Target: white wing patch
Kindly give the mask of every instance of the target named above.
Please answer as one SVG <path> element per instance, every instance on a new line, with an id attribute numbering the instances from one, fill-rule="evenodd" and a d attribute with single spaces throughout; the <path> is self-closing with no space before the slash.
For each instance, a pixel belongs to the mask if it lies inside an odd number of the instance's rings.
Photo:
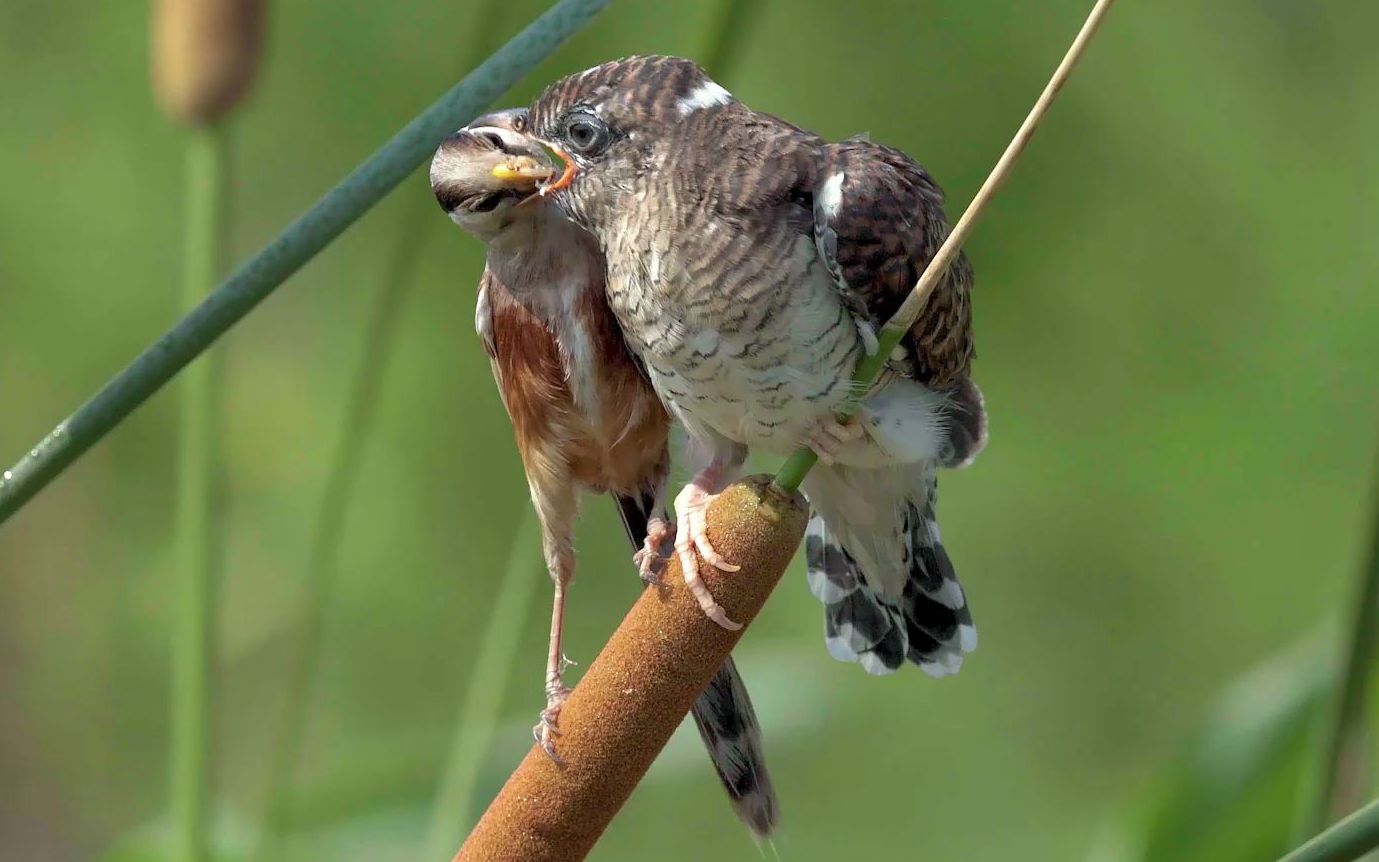
<path id="1" fill-rule="evenodd" d="M 730 103 L 733 99 L 732 95 L 724 88 L 714 81 L 706 81 L 687 96 L 678 101 L 677 105 L 681 115 L 688 115 L 699 109 Z"/>
<path id="2" fill-rule="evenodd" d="M 841 188 L 846 175 L 840 171 L 831 175 L 822 185 L 819 192 L 818 204 L 823 213 L 827 218 L 831 219 L 837 216 L 841 207 Z"/>

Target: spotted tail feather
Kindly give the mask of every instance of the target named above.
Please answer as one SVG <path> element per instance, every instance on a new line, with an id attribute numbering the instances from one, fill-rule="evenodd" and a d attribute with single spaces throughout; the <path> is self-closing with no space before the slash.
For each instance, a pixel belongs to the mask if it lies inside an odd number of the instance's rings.
<path id="1" fill-rule="evenodd" d="M 941 541 L 934 511 L 935 481 L 931 470 L 911 464 L 893 471 L 823 468 L 810 489 L 810 499 L 815 508 L 806 532 L 805 547 L 809 589 L 825 606 L 825 642 L 830 655 L 839 660 L 856 662 L 873 675 L 893 673 L 907 661 L 934 677 L 957 674 L 965 655 L 977 647 L 977 636 L 966 597 Z"/>
<path id="2" fill-rule="evenodd" d="M 733 660 L 730 656 L 715 673 L 705 690 L 692 705 L 691 714 L 715 769 L 737 816 L 757 839 L 769 838 L 778 822 L 778 802 L 767 770 L 761 731 L 749 694 Z M 641 498 L 614 497 L 633 549 L 640 549 L 647 530 L 647 522 L 655 505 L 654 496 L 648 495 Z"/>

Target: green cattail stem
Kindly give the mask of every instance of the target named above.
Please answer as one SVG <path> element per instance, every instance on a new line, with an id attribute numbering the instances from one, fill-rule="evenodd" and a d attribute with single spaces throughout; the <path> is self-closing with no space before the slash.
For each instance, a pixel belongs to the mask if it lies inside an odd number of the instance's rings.
<path id="1" fill-rule="evenodd" d="M 878 334 L 878 348 L 875 354 L 863 357 L 854 372 L 855 392 L 864 394 L 878 378 L 885 366 L 885 360 L 900 342 L 908 328 L 893 318 Z M 813 450 L 803 447 L 793 453 L 772 479 L 778 488 L 789 491 L 797 490 L 807 474 L 819 458 Z M 848 421 L 860 409 L 861 397 L 853 396 L 836 415 L 841 423 Z"/>
<path id="2" fill-rule="evenodd" d="M 171 791 L 177 834 L 176 862 L 203 862 L 209 858 L 207 819 L 214 660 L 217 550 L 212 528 L 217 492 L 218 454 L 215 413 L 219 401 L 217 357 L 212 353 L 188 369 L 183 382 L 178 474 L 176 582 L 177 606 L 173 645 Z M 190 310 L 214 287 L 224 250 L 225 138 L 217 127 L 191 129 L 187 143 L 187 199 L 183 305 Z"/>

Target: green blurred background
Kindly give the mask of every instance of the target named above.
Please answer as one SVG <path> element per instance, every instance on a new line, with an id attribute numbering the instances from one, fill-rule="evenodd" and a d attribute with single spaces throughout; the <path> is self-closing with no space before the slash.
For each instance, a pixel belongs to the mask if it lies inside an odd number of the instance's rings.
<path id="1" fill-rule="evenodd" d="M 992 415 L 992 444 L 972 469 L 943 478 L 942 525 L 982 626 L 982 646 L 957 678 L 936 682 L 914 671 L 877 679 L 825 655 L 820 610 L 795 570 L 737 652 L 764 725 L 785 821 L 775 849 L 784 860 L 892 857 L 929 860 L 1144 860 L 1166 841 L 1165 859 L 1264 860 L 1282 848 L 1294 795 L 1287 780 L 1244 808 L 1239 794 L 1302 762 L 1295 705 L 1326 680 L 1328 651 L 1365 555 L 1379 413 L 1378 52 L 1379 6 L 1330 0 L 1124 0 L 973 240 L 980 381 Z M 471 319 L 480 248 L 442 218 L 420 172 L 220 343 L 226 378 L 220 426 L 226 476 L 215 749 L 217 844 L 232 859 L 251 843 L 263 802 L 312 533 L 351 382 L 361 361 L 383 364 L 383 384 L 329 600 L 287 858 L 415 859 L 527 490 Z M 17 860 L 151 859 L 165 818 L 177 399 L 161 393 L 0 531 L 0 857 Z M 9 463 L 178 317 L 184 136 L 159 113 L 149 92 L 144 4 L 7 1 L 0 16 L 0 460 Z M 764 0 L 719 77 L 742 100 L 836 139 L 861 131 L 917 156 L 947 188 L 954 217 L 983 179 L 1087 12 L 1087 0 Z M 272 2 L 263 75 L 234 124 L 234 258 L 247 256 L 467 69 L 475 0 Z M 593 859 L 758 859 L 684 728 L 596 850 Z M 627 53 L 709 54 L 712 8 L 620 0 L 503 101 L 522 104 L 552 78 Z M 573 593 L 568 653 L 584 664 L 636 595 L 624 540 L 608 503 L 591 499 L 580 528 L 581 576 Z M 540 582 L 505 686 L 502 724 L 478 783 L 482 805 L 526 746 L 540 699 L 548 589 Z M 361 344 L 401 228 L 424 231 L 395 351 L 361 358 Z M 504 39 L 545 7 L 538 0 L 507 0 L 493 32 Z M 1207 851 L 1194 816 L 1230 826 Z"/>

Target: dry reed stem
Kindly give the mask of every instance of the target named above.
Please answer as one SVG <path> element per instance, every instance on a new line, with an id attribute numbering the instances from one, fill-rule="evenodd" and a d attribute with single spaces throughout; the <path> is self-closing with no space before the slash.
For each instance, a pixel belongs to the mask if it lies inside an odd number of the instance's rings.
<path id="1" fill-rule="evenodd" d="M 1009 177 L 1016 162 L 1027 146 L 1042 120 L 1063 88 L 1110 9 L 1115 0 L 1098 0 L 1049 81 L 1012 140 L 946 240 L 926 268 L 912 292 L 886 326 L 908 329 L 916 322 L 928 298 L 959 251 L 992 198 Z"/>
<path id="2" fill-rule="evenodd" d="M 942 279 L 994 195 L 1009 177 L 1015 164 L 1068 79 L 1112 6 L 1114 0 L 1098 0 L 1033 107 L 972 201 L 927 266 L 914 287 L 901 306 L 878 333 L 878 347 L 874 353 L 861 359 L 853 375 L 854 389 L 859 398 L 871 389 L 888 363 L 891 353 L 922 314 L 929 297 Z M 793 454 L 777 473 L 774 481 L 781 489 L 792 490 L 797 489 L 817 460 L 817 455 L 807 447 L 802 447 Z M 853 400 L 840 410 L 838 418 L 844 422 L 855 414 L 860 405 L 860 400 Z"/>

